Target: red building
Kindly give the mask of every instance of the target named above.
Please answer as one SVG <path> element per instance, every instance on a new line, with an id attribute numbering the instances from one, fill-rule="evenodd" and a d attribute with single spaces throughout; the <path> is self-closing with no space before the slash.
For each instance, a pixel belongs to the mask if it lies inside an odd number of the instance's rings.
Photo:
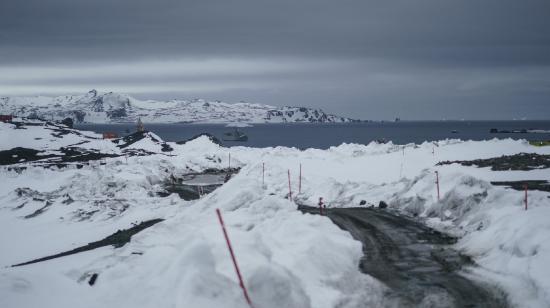
<path id="1" fill-rule="evenodd" d="M 114 139 L 118 137 L 116 133 L 112 132 L 104 132 L 103 135 L 103 139 Z"/>
<path id="2" fill-rule="evenodd" d="M 11 115 L 0 115 L 0 120 L 1 122 L 5 122 L 7 123 L 12 121 L 13 120 L 13 116 Z"/>

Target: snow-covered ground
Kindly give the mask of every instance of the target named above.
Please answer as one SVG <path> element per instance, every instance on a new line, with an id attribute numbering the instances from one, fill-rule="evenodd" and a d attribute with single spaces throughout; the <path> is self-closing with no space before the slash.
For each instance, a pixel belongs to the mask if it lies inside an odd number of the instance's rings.
<path id="1" fill-rule="evenodd" d="M 467 269 L 465 275 L 495 284 L 508 294 L 511 304 L 520 307 L 550 307 L 550 271 L 546 265 L 550 257 L 550 200 L 547 192 L 529 191 L 529 210 L 523 208 L 523 192 L 490 185 L 490 181 L 531 180 L 549 180 L 550 169 L 526 171 L 492 171 L 488 168 L 467 167 L 456 164 L 436 166 L 439 161 L 487 158 L 524 152 L 550 154 L 550 147 L 534 147 L 523 141 L 493 140 L 479 142 L 452 140 L 404 146 L 372 143 L 368 145 L 345 144 L 325 150 L 319 149 L 220 147 L 204 136 L 182 145 L 171 143 L 172 152 L 162 152 L 158 142 L 145 138 L 131 145 L 157 154 L 146 156 L 108 158 L 81 168 L 46 169 L 32 166 L 18 172 L 1 169 L 0 206 L 0 307 L 246 307 L 215 212 L 216 207 L 221 209 L 247 286 L 255 307 L 375 307 L 392 305 L 384 296 L 385 286 L 374 278 L 359 272 L 358 264 L 362 254 L 361 245 L 325 217 L 303 214 L 287 198 L 289 169 L 293 194 L 300 202 L 314 205 L 320 196 L 332 207 L 358 206 L 362 199 L 368 205 L 384 201 L 405 214 L 418 216 L 429 225 L 461 237 L 456 246 L 473 257 L 478 266 Z M 107 152 L 123 154 L 115 144 L 90 132 L 56 138 L 43 126 L 15 130 L 13 125 L 0 123 L 0 152 L 20 145 L 55 152 L 59 147 L 86 141 L 81 145 Z M 231 153 L 231 167 L 242 167 L 241 171 L 220 188 L 196 201 L 184 201 L 175 194 L 165 197 L 157 196 L 163 180 L 174 174 L 228 166 Z M 153 218 L 165 220 L 133 236 L 131 242 L 121 248 L 106 247 L 53 260 L 14 268 L 10 265 L 72 249 L 103 238 L 119 229 Z M 434 170 L 439 172 L 441 200 L 437 200 Z M 99 274 L 95 286 L 87 284 L 92 273 Z M 301 193 L 297 194 L 300 163 L 302 167 Z M 262 185 L 262 163 L 265 167 L 265 181 Z"/>

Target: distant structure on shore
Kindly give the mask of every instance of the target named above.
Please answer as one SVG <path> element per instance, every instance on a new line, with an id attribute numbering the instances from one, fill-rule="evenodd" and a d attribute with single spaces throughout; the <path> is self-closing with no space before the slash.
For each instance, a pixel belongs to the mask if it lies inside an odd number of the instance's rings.
<path id="1" fill-rule="evenodd" d="M 0 121 L 3 122 L 8 123 L 12 121 L 13 120 L 13 116 L 11 115 L 0 115 Z"/>
<path id="2" fill-rule="evenodd" d="M 105 132 L 102 134 L 103 138 L 104 139 L 114 139 L 118 137 L 118 135 L 116 133 L 112 132 Z"/>
<path id="3" fill-rule="evenodd" d="M 138 118 L 137 125 L 137 132 L 144 132 L 144 126 L 141 120 L 141 118 Z"/>

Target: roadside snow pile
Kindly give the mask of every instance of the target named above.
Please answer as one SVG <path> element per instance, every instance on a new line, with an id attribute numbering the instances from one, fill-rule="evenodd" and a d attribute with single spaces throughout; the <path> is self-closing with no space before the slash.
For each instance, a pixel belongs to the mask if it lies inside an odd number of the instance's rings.
<path id="1" fill-rule="evenodd" d="M 3 252 L 0 256 L 0 307 L 134 307 L 241 307 L 245 305 L 215 212 L 216 207 L 221 209 L 251 297 L 256 307 L 348 307 L 384 305 L 384 286 L 372 278 L 359 272 L 357 266 L 362 255 L 361 245 L 325 218 L 296 212 L 296 205 L 284 198 L 283 187 L 266 181 L 267 189 L 257 181 L 255 165 L 247 165 L 248 159 L 233 158 L 231 164 L 244 169 L 239 174 L 213 193 L 197 201 L 184 201 L 174 194 L 163 198 L 156 195 L 162 181 L 176 171 L 186 170 L 198 172 L 210 168 L 223 169 L 227 163 L 227 150 L 213 143 L 205 136 L 181 145 L 172 144 L 175 156 L 168 156 L 152 143 L 146 140 L 147 151 L 157 152 L 149 156 L 108 158 L 105 165 L 86 165 L 81 168 L 46 169 L 28 164 L 26 169 L 16 172 L 5 169 L 0 171 L 3 184 L 0 188 L 0 245 Z M 116 231 L 156 217 L 165 220 L 133 236 L 131 242 L 120 248 L 107 247 L 19 267 L 7 266 L 66 251 L 104 238 Z M 286 170 L 280 168 L 270 170 L 274 180 L 285 174 Z M 99 148 L 112 143 L 107 140 L 98 140 Z M 53 141 L 49 148 L 57 148 Z"/>
<path id="2" fill-rule="evenodd" d="M 526 142 L 506 140 L 481 142 L 441 142 L 436 145 L 428 144 L 401 147 L 401 151 L 396 151 L 394 145 L 346 146 L 348 159 L 341 158 L 324 161 L 321 170 L 330 170 L 331 177 L 322 177 L 317 172 L 314 182 L 306 185 L 316 189 L 307 190 L 302 198 L 314 205 L 319 195 L 324 197 L 334 207 L 359 206 L 363 199 L 366 206 L 377 206 L 379 201 L 386 201 L 391 208 L 407 215 L 417 217 L 432 227 L 460 237 L 457 247 L 472 258 L 479 266 L 468 268 L 465 274 L 477 279 L 488 281 L 499 286 L 508 295 L 511 305 L 525 307 L 546 307 L 550 305 L 550 272 L 546 264 L 550 259 L 550 223 L 547 218 L 550 214 L 550 194 L 544 191 L 528 190 L 528 211 L 525 210 L 525 192 L 491 185 L 493 181 L 549 180 L 550 170 L 542 168 L 528 171 L 516 170 L 492 171 L 490 166 L 481 168 L 456 164 L 437 166 L 434 162 L 452 160 L 459 156 L 463 160 L 497 157 L 522 153 L 538 153 L 544 155 L 550 154 L 550 148 L 531 147 Z M 306 175 L 320 170 L 305 162 Z M 435 171 L 439 173 L 440 199 L 438 202 Z M 347 154 L 340 147 L 330 149 L 339 156 Z M 365 182 L 357 181 L 360 176 Z"/>
<path id="3" fill-rule="evenodd" d="M 248 179 L 237 176 L 225 186 L 163 223 L 147 237 L 139 237 L 127 247 L 127 256 L 133 251 L 145 252 L 143 255 L 128 262 L 119 262 L 117 256 L 95 263 L 95 267 L 105 268 L 101 271 L 102 284 L 98 284 L 97 291 L 106 293 L 105 305 L 112 301 L 116 302 L 120 295 L 141 291 L 124 301 L 124 306 L 136 306 L 153 307 L 175 305 L 179 307 L 246 307 L 240 288 L 235 280 L 235 275 L 214 210 L 217 206 L 221 208 L 254 305 L 258 307 L 333 307 L 339 305 L 353 307 L 364 302 L 378 305 L 381 300 L 382 286 L 357 271 L 357 265 L 361 256 L 360 244 L 351 240 L 351 236 L 340 230 L 327 219 L 298 213 L 292 203 L 279 197 L 266 195 L 258 185 Z M 341 286 L 341 281 L 350 281 L 354 284 Z"/>
<path id="4" fill-rule="evenodd" d="M 428 225 L 461 237 L 457 247 L 474 259 L 479 266 L 467 270 L 471 275 L 497 284 L 507 293 L 512 304 L 523 307 L 547 307 L 550 303 L 550 278 L 547 263 L 550 259 L 550 224 L 547 218 L 550 214 L 550 201 L 548 192 L 528 191 L 529 210 L 524 209 L 524 192 L 493 186 L 487 181 L 473 177 L 466 172 L 451 172 L 450 168 L 443 168 L 439 171 L 447 175 L 441 180 L 442 193 L 440 202 L 437 199 L 433 173 L 427 172 L 411 181 L 405 188 L 389 199 L 390 205 L 409 214 L 425 218 Z"/>
<path id="5" fill-rule="evenodd" d="M 102 239 L 116 231 L 152 219 L 165 220 L 134 235 L 129 243 L 120 248 L 107 247 L 35 264 L 0 270 L 0 307 L 7 307 L 246 307 L 215 212 L 216 207 L 221 209 L 247 287 L 255 307 L 378 307 L 396 304 L 384 297 L 386 287 L 376 280 L 359 272 L 358 265 L 363 253 L 360 244 L 326 218 L 296 211 L 296 204 L 288 200 L 288 172 L 293 195 L 299 202 L 314 205 L 322 196 L 330 207 L 370 206 L 384 200 L 392 209 L 418 218 L 432 226 L 461 237 L 456 247 L 472 256 L 479 266 L 470 268 L 465 274 L 497 284 L 508 294 L 513 304 L 524 307 L 550 306 L 550 274 L 545 264 L 550 258 L 549 194 L 541 191 L 529 191 L 529 211 L 523 210 L 523 192 L 491 185 L 491 181 L 547 180 L 550 174 L 549 169 L 501 171 L 456 164 L 436 165 L 440 161 L 475 160 L 523 153 L 550 154 L 550 147 L 533 147 L 524 141 L 494 140 L 479 142 L 452 140 L 416 145 L 372 144 L 366 145 L 346 144 L 326 150 L 309 149 L 304 151 L 283 147 L 259 149 L 243 147 L 223 148 L 203 135 L 184 144 L 165 143 L 156 135 L 150 133 L 123 149 L 110 140 L 95 139 L 85 144 L 101 151 L 116 153 L 118 157 L 104 158 L 104 164 L 85 165 L 81 168 L 48 169 L 23 163 L 28 168 L 17 172 L 1 169 L 0 204 L 0 264 L 8 266 L 64 251 Z M 232 168 L 241 168 L 239 173 L 222 186 L 198 200 L 184 201 L 176 194 L 159 197 L 164 181 L 174 175 L 228 169 L 230 153 Z M 83 139 L 53 138 L 35 143 L 33 137 L 50 135 L 45 126 L 16 132 L 25 142 L 13 145 L 52 151 Z M 438 202 L 434 170 L 440 174 L 440 198 Z M 11 124 L 0 124 L 0 137 L 5 138 Z M 142 156 L 123 157 L 126 150 L 143 151 Z M 302 167 L 301 191 L 298 176 L 300 163 Z M 266 168 L 262 184 L 262 162 Z"/>

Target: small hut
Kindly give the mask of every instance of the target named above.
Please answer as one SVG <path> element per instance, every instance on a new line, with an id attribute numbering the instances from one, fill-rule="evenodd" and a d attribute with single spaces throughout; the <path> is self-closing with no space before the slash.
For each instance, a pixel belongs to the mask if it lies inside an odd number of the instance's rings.
<path id="1" fill-rule="evenodd" d="M 103 139 L 114 139 L 118 137 L 116 133 L 112 132 L 104 132 L 103 135 Z"/>
<path id="2" fill-rule="evenodd" d="M 7 123 L 12 122 L 13 118 L 13 116 L 11 115 L 0 115 L 0 121 L 3 122 Z"/>

